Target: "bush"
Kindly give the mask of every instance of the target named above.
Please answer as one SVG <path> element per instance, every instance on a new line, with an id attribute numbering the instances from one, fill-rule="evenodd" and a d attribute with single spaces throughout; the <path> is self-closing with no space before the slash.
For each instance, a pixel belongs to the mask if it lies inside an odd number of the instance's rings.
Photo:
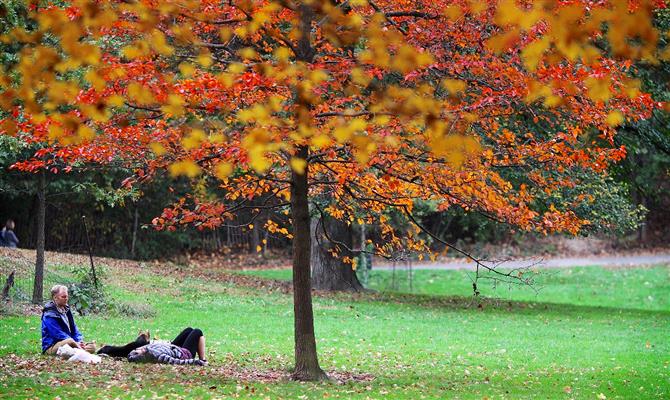
<path id="1" fill-rule="evenodd" d="M 106 300 L 106 296 L 102 288 L 101 278 L 105 275 L 104 269 L 98 268 L 97 273 L 98 287 L 95 286 L 90 272 L 88 268 L 83 266 L 75 266 L 72 273 L 75 277 L 75 282 L 69 284 L 68 287 L 69 296 L 70 296 L 69 304 L 81 315 L 92 313 L 100 313 L 108 310 L 110 306 Z"/>

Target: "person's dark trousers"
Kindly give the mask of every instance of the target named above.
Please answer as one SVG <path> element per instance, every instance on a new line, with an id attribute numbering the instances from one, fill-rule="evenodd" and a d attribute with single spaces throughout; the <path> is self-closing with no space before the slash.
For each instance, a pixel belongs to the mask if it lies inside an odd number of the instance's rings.
<path id="1" fill-rule="evenodd" d="M 112 357 L 121 357 L 125 358 L 134 350 L 149 343 L 147 334 L 140 334 L 135 341 L 129 343 L 123 346 L 118 346 L 108 345 L 104 346 L 98 350 L 97 354 L 106 354 Z"/>
<path id="2" fill-rule="evenodd" d="M 188 327 L 181 332 L 172 342 L 172 344 L 185 348 L 189 351 L 194 358 L 196 359 L 199 340 L 203 335 L 203 333 L 200 329 Z"/>

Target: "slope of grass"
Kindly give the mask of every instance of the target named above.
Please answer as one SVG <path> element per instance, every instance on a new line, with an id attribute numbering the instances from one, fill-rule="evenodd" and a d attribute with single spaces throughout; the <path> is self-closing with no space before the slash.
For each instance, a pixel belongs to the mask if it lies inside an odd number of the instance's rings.
<path id="1" fill-rule="evenodd" d="M 587 268 L 560 271 L 540 277 L 545 285 L 538 295 L 517 289 L 489 292 L 513 301 L 473 300 L 463 271 L 418 271 L 414 278 L 413 289 L 424 294 L 365 295 L 354 298 L 348 295 L 317 297 L 314 304 L 317 339 L 321 365 L 334 376 L 371 374 L 373 380 L 308 384 L 259 377 L 270 375 L 285 376 L 283 371 L 293 363 L 292 296 L 186 278 L 110 271 L 116 285 L 109 289 L 110 295 L 119 301 L 146 302 L 158 312 L 152 319 L 94 316 L 78 317 L 78 324 L 87 337 L 103 342 L 121 343 L 132 339 L 139 328 L 149 328 L 155 336 L 170 340 L 184 326 L 198 326 L 207 334 L 211 365 L 205 368 L 138 365 L 106 360 L 99 366 L 72 365 L 39 355 L 39 316 L 0 316 L 0 398 L 108 398 L 173 397 L 209 398 L 230 396 L 252 398 L 507 398 L 590 398 L 668 398 L 670 394 L 670 345 L 669 268 L 659 267 L 647 269 L 608 270 Z M 369 281 L 381 288 L 388 277 L 381 272 Z M 287 272 L 262 271 L 263 276 Z"/>

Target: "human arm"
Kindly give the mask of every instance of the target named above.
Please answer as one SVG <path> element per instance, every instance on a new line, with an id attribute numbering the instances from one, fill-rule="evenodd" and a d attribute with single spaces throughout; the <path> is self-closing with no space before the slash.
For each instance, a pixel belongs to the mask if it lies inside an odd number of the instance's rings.
<path id="1" fill-rule="evenodd" d="M 73 338 L 77 343 L 82 344 L 83 344 L 83 336 L 79 330 L 78 329 L 75 323 L 72 324 L 73 328 Z"/>
<path id="2" fill-rule="evenodd" d="M 5 240 L 9 243 L 13 243 L 12 242 L 16 245 L 18 245 L 19 241 L 17 237 L 12 230 L 6 232 L 6 236 Z"/>
<path id="3" fill-rule="evenodd" d="M 42 318 L 42 335 L 43 351 L 48 347 L 56 343 L 64 340 L 68 340 L 74 347 L 78 347 L 76 342 L 63 327 L 60 322 L 55 318 L 46 316 Z"/>

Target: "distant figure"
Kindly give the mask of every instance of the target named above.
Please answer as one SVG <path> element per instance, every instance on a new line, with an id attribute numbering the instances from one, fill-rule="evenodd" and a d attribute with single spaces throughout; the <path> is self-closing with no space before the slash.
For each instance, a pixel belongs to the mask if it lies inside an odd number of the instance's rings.
<path id="1" fill-rule="evenodd" d="M 14 248 L 18 246 L 19 241 L 13 231 L 15 225 L 13 220 L 9 219 L 3 228 L 0 232 L 0 246 Z"/>
<path id="2" fill-rule="evenodd" d="M 96 350 L 95 342 L 83 343 L 83 336 L 79 331 L 76 325 L 68 303 L 69 296 L 67 287 L 60 285 L 55 285 L 51 290 L 51 296 L 52 300 L 45 305 L 42 312 L 42 354 L 56 355 L 58 349 L 62 346 L 66 344 L 73 348 L 80 348 L 94 354 Z"/>
<path id="3" fill-rule="evenodd" d="M 205 337 L 200 329 L 194 329 L 189 327 L 183 330 L 171 343 L 163 342 L 154 342 L 135 349 L 130 352 L 127 358 L 129 362 L 137 362 L 158 363 L 184 365 L 198 365 L 203 366 L 208 364 L 205 358 Z"/>

